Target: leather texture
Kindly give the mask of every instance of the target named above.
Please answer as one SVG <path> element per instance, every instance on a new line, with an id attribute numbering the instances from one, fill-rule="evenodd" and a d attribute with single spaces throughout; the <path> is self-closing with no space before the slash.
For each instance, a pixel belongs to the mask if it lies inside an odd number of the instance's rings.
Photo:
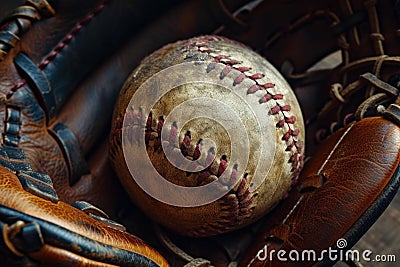
<path id="1" fill-rule="evenodd" d="M 242 266 L 247 266 L 251 261 L 251 266 L 304 266 L 305 262 L 279 262 L 275 257 L 274 262 L 256 260 L 256 255 L 268 245 L 269 250 L 285 250 L 288 255 L 291 250 L 301 251 L 313 249 L 319 253 L 323 250 L 335 246 L 337 241 L 341 238 L 346 238 L 349 247 L 353 246 L 358 239 L 354 238 L 354 227 L 362 227 L 366 230 L 364 225 L 357 224 L 372 206 L 376 209 L 381 208 L 376 203 L 382 193 L 391 190 L 391 186 L 399 186 L 399 174 L 400 151 L 398 145 L 400 141 L 400 129 L 398 125 L 382 118 L 368 118 L 344 128 L 328 138 L 316 153 L 317 157 L 315 157 L 308 162 L 299 179 L 298 186 L 290 193 L 288 198 L 269 215 L 262 230 L 242 262 Z M 379 205 L 388 205 L 391 199 L 388 195 L 386 201 Z M 364 220 L 364 224 L 371 224 L 371 217 Z M 325 260 L 329 263 L 328 255 Z"/>
<path id="2" fill-rule="evenodd" d="M 23 0 L 3 1 L 0 6 L 1 30 L 7 29 L 15 33 L 20 40 L 7 33 L 2 34 L 0 70 L 0 127 L 2 131 L 1 145 L 21 149 L 28 165 L 15 164 L 7 168 L 24 168 L 29 165 L 30 176 L 25 175 L 26 181 L 46 181 L 46 188 L 55 188 L 56 196 L 45 201 L 42 188 L 37 192 L 27 192 L 19 177 L 5 169 L 0 169 L 0 226 L 3 233 L 9 233 L 13 241 L 0 239 L 0 258 L 9 260 L 9 266 L 60 265 L 104 266 L 123 265 L 127 256 L 148 255 L 143 258 L 164 262 L 156 252 L 111 222 L 100 211 L 91 216 L 69 205 L 79 200 L 89 201 L 126 226 L 129 233 L 137 235 L 157 249 L 172 266 L 195 265 L 227 266 L 231 264 L 276 266 L 283 263 L 251 261 L 269 241 L 271 247 L 290 249 L 316 248 L 323 249 L 332 245 L 340 237 L 346 237 L 351 247 L 379 217 L 399 187 L 398 105 L 396 90 L 396 79 L 389 81 L 398 71 L 398 49 L 399 1 L 279 1 L 267 0 L 259 2 L 222 0 L 160 1 L 156 2 L 123 0 L 104 1 L 98 0 L 78 1 L 74 0 L 48 1 L 56 13 L 31 19 L 10 14 L 19 7 L 28 5 Z M 211 33 L 218 34 L 243 42 L 260 53 L 281 70 L 298 95 L 307 123 L 307 161 L 298 185 L 272 213 L 255 224 L 230 234 L 202 239 L 191 239 L 172 234 L 164 230 L 154 230 L 152 221 L 131 205 L 108 162 L 108 137 L 112 112 L 119 89 L 132 69 L 149 53 L 168 43 L 198 35 Z M 312 66 L 335 50 L 343 54 L 342 65 L 318 71 L 307 71 Z M 366 115 L 345 121 L 348 114 L 355 113 L 368 95 L 376 95 L 382 91 L 388 94 L 381 102 L 373 102 Z M 340 103 L 338 95 L 331 99 L 331 85 L 340 82 L 343 88 L 357 81 L 357 92 L 349 97 L 337 90 L 347 100 Z M 375 110 L 380 104 L 385 108 L 385 119 Z M 376 83 L 373 77 L 358 78 L 368 72 L 384 83 Z M 28 8 L 30 17 L 36 16 L 37 8 Z M 322 177 L 318 171 L 328 156 Z M 90 253 L 89 243 L 98 249 L 96 253 Z M 113 260 L 109 253 L 110 249 L 118 252 Z M 10 156 L 1 154 L 2 159 L 10 163 Z M 29 237 L 29 250 L 22 236 Z M 72 248 L 71 239 L 80 246 Z M 83 209 L 97 210 L 84 205 Z M 19 32 L 18 23 L 25 31 Z M 23 250 L 25 257 L 17 256 Z"/>
<path id="3" fill-rule="evenodd" d="M 102 264 L 109 264 L 106 266 L 130 266 L 134 265 L 141 266 L 168 266 L 167 262 L 159 254 L 137 238 L 125 232 L 110 226 L 75 208 L 62 202 L 52 203 L 25 191 L 22 187 L 16 175 L 0 166 L 1 180 L 0 190 L 1 194 L 0 214 L 3 236 L 7 236 L 5 245 L 8 249 L 12 248 L 23 255 L 27 256 L 37 262 L 54 266 L 70 266 L 75 263 L 81 266 L 105 266 Z M 16 231 L 7 231 L 14 225 L 19 223 L 23 224 Z M 29 224 L 34 224 L 36 229 L 30 233 Z M 39 237 L 35 238 L 34 232 L 38 233 Z"/>

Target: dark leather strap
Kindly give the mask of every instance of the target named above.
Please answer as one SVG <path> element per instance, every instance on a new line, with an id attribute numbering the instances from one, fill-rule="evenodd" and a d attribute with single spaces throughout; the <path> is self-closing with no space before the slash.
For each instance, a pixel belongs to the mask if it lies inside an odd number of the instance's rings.
<path id="1" fill-rule="evenodd" d="M 20 119 L 21 115 L 20 113 L 20 109 L 16 107 L 8 105 L 6 105 L 6 107 L 5 111 L 6 117 L 4 122 L 3 143 L 8 146 L 12 146 L 14 147 L 18 146 L 20 137 L 19 135 L 20 125 Z"/>
<path id="2" fill-rule="evenodd" d="M 70 185 L 72 185 L 79 180 L 81 176 L 89 173 L 90 171 L 81 149 L 80 145 L 76 137 L 72 131 L 68 127 L 61 123 L 57 123 L 53 128 L 49 130 L 53 135 L 59 143 L 63 151 L 68 167 L 70 174 Z"/>
<path id="3" fill-rule="evenodd" d="M 3 223 L 0 219 L 0 230 L 3 234 L 3 242 L 2 249 L 6 248 L 15 255 L 20 257 L 24 254 L 21 252 L 28 253 L 35 252 L 40 250 L 40 248 L 44 245 L 44 241 L 40 230 L 40 226 L 35 222 L 31 223 L 26 223 L 22 221 L 17 221 L 10 225 Z"/>
<path id="4" fill-rule="evenodd" d="M 385 111 L 383 115 L 384 115 L 384 117 L 390 120 L 400 126 L 400 106 L 395 104 L 391 104 Z"/>
<path id="5" fill-rule="evenodd" d="M 52 180 L 48 175 L 34 171 L 17 171 L 17 175 L 23 187 L 26 191 L 31 193 L 44 199 L 49 200 L 53 202 L 57 202 L 59 200 L 57 195 L 53 187 Z"/>
<path id="6" fill-rule="evenodd" d="M 122 230 L 120 231 L 125 231 L 126 229 L 124 226 L 110 219 L 108 215 L 102 210 L 95 206 L 85 201 L 77 201 L 71 204 L 71 205 L 76 208 L 84 212 L 93 218 L 115 229 Z"/>
<path id="7" fill-rule="evenodd" d="M 26 159 L 25 155 L 23 150 L 16 147 L 4 146 L 0 148 L 0 164 L 9 170 L 17 174 L 17 178 L 18 177 L 24 190 L 42 198 L 56 203 L 59 199 L 57 194 L 53 187 L 53 184 L 51 179 L 48 175 L 34 171 L 31 166 Z"/>
<path id="8" fill-rule="evenodd" d="M 28 56 L 23 53 L 19 53 L 14 60 L 15 65 L 20 71 L 22 76 L 30 80 L 30 84 L 33 88 L 39 100 L 46 112 L 49 117 L 53 117 L 55 115 L 56 107 L 56 101 L 54 93 L 46 76 L 44 72 L 42 72 Z"/>
<path id="9" fill-rule="evenodd" d="M 7 26 L 0 28 L 0 63 L 7 54 L 11 48 L 15 47 L 16 43 L 19 41 L 22 34 L 28 30 L 31 26 L 33 22 L 38 21 L 43 17 L 49 17 L 54 16 L 55 12 L 51 5 L 45 0 L 27 0 L 25 3 L 14 9 L 15 10 L 0 23 Z"/>
<path id="10" fill-rule="evenodd" d="M 364 21 L 368 19 L 367 13 L 366 10 L 363 10 L 358 12 L 344 18 L 338 23 L 332 27 L 333 32 L 338 35 L 346 32 L 350 29 L 360 24 Z"/>

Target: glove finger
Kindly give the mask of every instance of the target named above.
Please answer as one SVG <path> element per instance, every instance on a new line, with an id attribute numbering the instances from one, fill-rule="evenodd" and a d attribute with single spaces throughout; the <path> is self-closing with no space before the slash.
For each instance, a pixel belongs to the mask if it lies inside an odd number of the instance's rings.
<path id="1" fill-rule="evenodd" d="M 242 266 L 267 266 L 303 266 L 304 262 L 280 261 L 275 257 L 271 259 L 265 250 L 284 250 L 287 257 L 291 250 L 301 251 L 313 249 L 317 256 L 311 260 L 310 264 L 320 261 L 331 265 L 335 260 L 326 254 L 321 254 L 323 250 L 349 249 L 354 245 L 376 220 L 385 209 L 397 191 L 400 183 L 399 167 L 400 157 L 400 150 L 397 145 L 400 139 L 400 130 L 399 126 L 383 118 L 369 118 L 350 125 L 346 128 L 339 131 L 327 139 L 316 152 L 319 156 L 312 159 L 308 162 L 300 176 L 298 186 L 292 190 L 288 198 L 275 209 L 267 218 L 253 245 L 246 254 L 242 262 Z M 342 237 L 346 240 L 346 247 L 336 244 Z M 365 132 L 366 127 L 371 130 Z M 382 146 L 381 139 L 385 139 Z M 336 259 L 339 260 L 338 253 Z"/>
<path id="2" fill-rule="evenodd" d="M 65 202 L 70 204 L 79 201 L 84 201 L 90 203 L 103 210 L 112 218 L 119 221 L 119 214 L 130 202 L 125 192 L 112 169 L 109 161 L 108 146 L 108 139 L 104 139 L 93 152 L 88 160 L 88 165 L 89 173 L 82 175 L 72 186 L 60 183 L 58 179 L 53 179 L 53 184 L 60 198 Z"/>
<path id="3" fill-rule="evenodd" d="M 20 178 L 4 168 L 0 166 L 1 182 L 0 190 L 2 195 L 0 209 L 1 226 L 3 234 L 0 249 L 8 254 L 14 254 L 14 256 L 41 260 L 47 255 L 57 255 L 62 259 L 60 263 L 70 259 L 77 261 L 82 257 L 84 262 L 97 263 L 92 266 L 100 266 L 105 263 L 110 265 L 127 266 L 135 265 L 142 266 L 168 266 L 167 262 L 153 249 L 148 246 L 142 241 L 126 232 L 117 224 L 107 219 L 90 213 L 86 213 L 78 209 L 57 200 L 50 201 L 31 194 L 21 187 Z"/>

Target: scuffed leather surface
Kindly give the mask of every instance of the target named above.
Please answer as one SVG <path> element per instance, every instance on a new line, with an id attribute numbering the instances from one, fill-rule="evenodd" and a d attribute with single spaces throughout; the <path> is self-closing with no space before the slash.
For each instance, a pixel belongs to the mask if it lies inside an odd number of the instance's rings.
<path id="1" fill-rule="evenodd" d="M 21 213 L 36 218 L 40 221 L 42 220 L 53 225 L 50 229 L 56 230 L 55 235 L 59 230 L 60 240 L 71 238 L 71 237 L 78 238 L 79 243 L 84 243 L 85 238 L 107 245 L 129 251 L 135 252 L 145 256 L 153 260 L 162 267 L 168 265 L 165 261 L 156 251 L 149 247 L 141 240 L 125 232 L 110 227 L 92 218 L 85 213 L 70 206 L 62 202 L 54 203 L 42 199 L 24 191 L 16 176 L 12 173 L 0 166 L 1 182 L 0 190 L 2 197 L 0 201 L 1 206 Z M 63 247 L 62 241 L 54 240 L 52 245 L 57 247 L 57 242 L 61 242 L 60 247 Z M 110 257 L 110 255 L 97 255 L 94 251 L 94 255 L 100 257 Z M 18 219 L 17 214 L 10 220 Z M 66 242 L 64 246 L 72 246 Z M 20 220 L 25 220 L 22 214 Z M 96 249 L 95 245 L 90 249 Z M 116 253 L 115 257 L 119 257 Z M 58 256 L 62 257 L 62 254 Z"/>
<path id="2" fill-rule="evenodd" d="M 400 150 L 398 146 L 400 139 L 400 127 L 384 119 L 376 117 L 365 119 L 339 131 L 325 141 L 320 147 L 315 156 L 306 165 L 299 179 L 299 185 L 290 193 L 288 198 L 276 208 L 274 212 L 269 215 L 264 223 L 265 228 L 260 231 L 257 239 L 242 262 L 242 266 L 246 266 L 266 244 L 266 239 L 271 234 L 271 230 L 282 223 L 301 197 L 304 197 L 289 216 L 285 224 L 291 229 L 282 246 L 272 243 L 269 249 L 298 250 L 312 249 L 319 251 L 335 245 L 336 241 L 347 233 L 367 209 L 371 207 L 394 176 L 400 161 Z M 321 187 L 309 193 L 301 193 L 300 187 L 308 178 L 320 173 L 326 177 L 326 181 Z M 264 262 L 254 261 L 251 266 L 293 266 L 298 265 L 302 267 L 304 263 L 282 262 Z"/>

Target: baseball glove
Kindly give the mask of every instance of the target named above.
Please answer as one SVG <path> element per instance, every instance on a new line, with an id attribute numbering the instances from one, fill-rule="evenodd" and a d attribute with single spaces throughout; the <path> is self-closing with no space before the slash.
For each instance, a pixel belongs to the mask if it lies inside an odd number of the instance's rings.
<path id="1" fill-rule="evenodd" d="M 3 234 L 0 244 L 0 259 L 8 265 L 111 266 L 119 265 L 226 266 L 262 266 L 334 264 L 329 255 L 304 262 L 282 262 L 275 257 L 263 259 L 265 250 L 304 251 L 314 249 L 317 253 L 329 249 L 350 249 L 379 217 L 397 191 L 399 184 L 399 125 L 397 24 L 399 24 L 399 1 L 315 1 L 222 1 L 158 1 L 157 5 L 143 1 L 113 0 L 61 1 L 30 0 L 25 1 L 3 1 L 0 11 L 0 17 L 5 18 L 0 29 L 0 80 L 2 128 L 0 203 L 0 224 Z M 285 199 L 270 214 L 248 227 L 221 235 L 196 239 L 183 237 L 157 226 L 130 203 L 108 163 L 108 137 L 113 106 L 120 89 L 128 75 L 144 56 L 165 44 L 197 35 L 214 33 L 240 41 L 260 53 L 281 71 L 297 94 L 306 120 L 306 161 L 297 183 Z M 337 51 L 341 52 L 341 61 L 324 69 L 312 67 L 322 59 Z M 347 247 L 336 243 L 342 237 L 348 242 Z M 159 253 L 132 235 L 138 236 L 159 251 Z"/>
<path id="2" fill-rule="evenodd" d="M 169 265 L 161 255 L 138 238 L 126 232 L 124 227 L 113 220 L 124 205 L 125 196 L 108 163 L 108 135 L 113 107 L 120 88 L 128 73 L 142 56 L 129 42 L 141 28 L 165 8 L 172 7 L 175 1 L 160 3 L 160 9 L 152 10 L 149 4 L 143 1 L 106 0 L 68 1 L 29 0 L 25 1 L 3 1 L 0 10 L 1 23 L 0 32 L 0 114 L 1 118 L 0 177 L 0 225 L 2 233 L 0 244 L 0 258 L 5 266 L 118 266 Z"/>
<path id="3" fill-rule="evenodd" d="M 267 1 L 251 1 L 241 7 L 232 8 L 229 1 L 218 1 L 225 13 L 223 24 L 212 25 L 212 20 L 205 23 L 202 16 L 192 15 L 183 30 L 194 35 L 215 33 L 245 43 L 268 59 L 286 78 L 296 92 L 304 113 L 307 134 L 305 164 L 297 182 L 284 200 L 268 215 L 255 224 L 238 231 L 208 238 L 195 239 L 183 237 L 159 227 L 154 232 L 168 251 L 163 253 L 172 265 L 180 266 L 186 263 L 190 266 L 238 264 L 242 266 L 300 266 L 316 264 L 331 265 L 338 260 L 346 260 L 345 257 L 331 257 L 323 251 L 333 250 L 342 255 L 356 243 L 384 211 L 398 190 L 399 184 L 400 137 L 399 116 L 398 33 L 399 1 Z M 276 256 L 265 255 L 266 249 L 276 251 L 282 250 L 286 257 L 292 251 L 300 253 L 312 250 L 316 253 L 300 262 L 279 260 Z M 149 31 L 173 25 L 178 19 L 166 13 L 159 21 L 155 21 Z M 209 7 L 205 3 L 203 8 L 198 7 L 199 14 Z M 190 6 L 195 6 L 197 2 L 193 1 Z"/>
<path id="4" fill-rule="evenodd" d="M 303 251 L 313 249 L 317 254 L 330 248 L 345 251 L 350 249 L 377 219 L 397 192 L 399 185 L 400 134 L 399 121 L 399 50 L 398 45 L 399 1 L 264 1 L 249 18 L 249 30 L 236 38 L 251 44 L 278 67 L 298 93 L 307 121 L 308 141 L 306 145 L 308 160 L 300 176 L 297 186 L 291 192 L 288 198 L 269 215 L 252 246 L 242 261 L 242 265 L 267 266 L 287 266 L 304 265 L 304 263 L 257 257 L 264 248 L 282 250 L 288 253 L 292 250 Z M 336 65 L 323 70 L 309 70 L 317 61 L 337 51 L 342 58 Z M 330 265 L 335 262 L 334 257 L 309 258 L 308 264 L 318 262 Z M 263 27 L 262 21 L 265 16 L 273 16 L 274 20 L 273 26 Z M 269 10 L 281 15 L 275 17 Z"/>

